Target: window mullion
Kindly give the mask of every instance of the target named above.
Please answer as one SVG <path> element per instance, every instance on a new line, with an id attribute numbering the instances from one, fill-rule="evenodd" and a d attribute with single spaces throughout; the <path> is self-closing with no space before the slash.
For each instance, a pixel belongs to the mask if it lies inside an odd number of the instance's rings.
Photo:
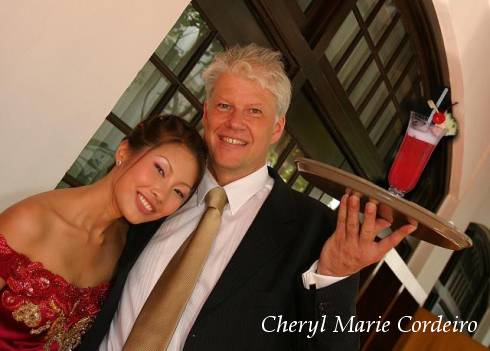
<path id="1" fill-rule="evenodd" d="M 399 13 L 396 13 L 395 15 L 384 32 L 376 45 L 376 47 L 377 53 L 381 48 L 388 38 L 394 28 L 397 24 L 401 17 Z"/>
<path id="2" fill-rule="evenodd" d="M 111 123 L 123 133 L 126 135 L 130 134 L 132 130 L 132 128 L 128 125 L 116 115 L 112 112 L 111 111 L 105 119 Z"/>
<path id="3" fill-rule="evenodd" d="M 338 74 L 341 69 L 351 55 L 354 50 L 360 41 L 363 37 L 363 34 L 361 29 L 356 35 L 351 43 L 334 68 L 336 73 Z"/>
<path id="4" fill-rule="evenodd" d="M 386 97 L 386 98 L 378 109 L 374 115 L 374 117 L 367 127 L 368 133 L 372 130 L 378 121 L 382 114 L 382 113 L 391 101 L 391 97 L 389 96 Z"/>
<path id="5" fill-rule="evenodd" d="M 177 91 L 181 92 L 184 97 L 200 112 L 202 112 L 202 103 L 196 98 L 176 75 L 154 54 L 150 58 L 150 62 L 152 62 L 157 68 L 172 84 L 167 90 L 161 99 L 157 104 L 151 113 L 154 114 L 159 113 L 166 105 L 171 98 Z"/>
<path id="6" fill-rule="evenodd" d="M 274 168 L 277 172 L 283 163 L 287 158 L 289 154 L 294 148 L 296 146 L 296 142 L 293 137 L 284 150 L 278 157 L 276 164 L 275 163 Z"/>
<path id="7" fill-rule="evenodd" d="M 382 78 L 388 89 L 389 95 L 393 102 L 398 113 L 401 113 L 401 108 L 395 96 L 395 91 L 388 77 L 381 61 L 378 54 L 378 51 L 373 41 L 370 36 L 368 29 L 367 23 L 364 22 L 361 15 L 356 6 L 353 10 L 354 15 L 358 21 L 368 46 L 372 53 L 375 62 L 380 72 Z M 375 15 L 374 10 L 370 17 Z M 384 3 L 384 0 L 380 1 L 380 3 Z"/>
<path id="8" fill-rule="evenodd" d="M 392 55 L 388 61 L 385 68 L 387 72 L 390 71 L 391 68 L 394 64 L 399 55 L 402 51 L 407 43 L 408 43 L 409 39 L 408 35 L 406 34 L 403 39 L 402 39 Z"/>
<path id="9" fill-rule="evenodd" d="M 370 65 L 374 59 L 374 55 L 370 55 L 368 59 L 366 61 L 361 67 L 359 71 L 354 78 L 346 90 L 348 96 L 349 95 L 350 96 L 352 92 L 355 88 L 358 82 L 360 81 L 364 74 L 368 69 Z"/>
<path id="10" fill-rule="evenodd" d="M 288 186 L 292 187 L 292 186 L 297 179 L 300 175 L 297 169 L 296 169 L 291 177 L 288 181 L 288 183 L 287 181 Z"/>
<path id="11" fill-rule="evenodd" d="M 184 80 L 194 67 L 211 43 L 216 37 L 216 31 L 210 31 L 203 41 L 191 56 L 188 61 L 186 65 L 181 70 L 177 77 L 179 83 L 183 84 Z"/>
<path id="12" fill-rule="evenodd" d="M 412 66 L 412 65 L 416 63 L 415 56 L 412 56 L 404 69 L 400 75 L 400 76 L 393 86 L 393 89 L 396 91 L 400 86 L 406 76 L 410 70 Z"/>
<path id="13" fill-rule="evenodd" d="M 381 84 L 383 82 L 383 78 L 381 75 L 380 78 L 379 76 L 371 89 L 361 103 L 357 111 L 360 115 L 362 113 L 372 97 L 376 92 L 378 88 Z"/>

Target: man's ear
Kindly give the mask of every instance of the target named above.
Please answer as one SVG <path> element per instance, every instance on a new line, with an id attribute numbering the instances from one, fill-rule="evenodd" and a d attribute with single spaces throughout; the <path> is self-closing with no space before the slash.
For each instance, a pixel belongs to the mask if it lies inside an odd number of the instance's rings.
<path id="1" fill-rule="evenodd" d="M 203 113 L 202 120 L 203 124 L 207 122 L 208 105 L 208 101 L 206 99 L 203 104 Z"/>
<path id="2" fill-rule="evenodd" d="M 286 121 L 286 117 L 284 115 L 279 117 L 278 117 L 274 124 L 271 142 L 271 144 L 274 144 L 278 142 L 281 137 L 284 130 Z"/>
<path id="3" fill-rule="evenodd" d="M 131 153 L 129 142 L 127 139 L 123 139 L 119 145 L 115 153 L 115 159 L 116 163 L 119 161 L 123 162 L 128 159 Z"/>

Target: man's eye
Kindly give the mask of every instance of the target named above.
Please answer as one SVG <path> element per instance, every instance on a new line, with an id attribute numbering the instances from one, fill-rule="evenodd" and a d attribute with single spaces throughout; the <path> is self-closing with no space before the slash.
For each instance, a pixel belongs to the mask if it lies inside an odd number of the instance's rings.
<path id="1" fill-rule="evenodd" d="M 262 114 L 262 110 L 261 110 L 257 108 L 252 108 L 249 110 L 251 114 L 256 115 L 260 115 Z"/>
<path id="2" fill-rule="evenodd" d="M 158 173 L 163 177 L 165 176 L 165 172 L 161 166 L 157 164 L 155 164 L 155 167 Z"/>
<path id="3" fill-rule="evenodd" d="M 218 109 L 223 110 L 228 110 L 232 107 L 230 105 L 223 103 L 218 103 L 217 105 Z"/>

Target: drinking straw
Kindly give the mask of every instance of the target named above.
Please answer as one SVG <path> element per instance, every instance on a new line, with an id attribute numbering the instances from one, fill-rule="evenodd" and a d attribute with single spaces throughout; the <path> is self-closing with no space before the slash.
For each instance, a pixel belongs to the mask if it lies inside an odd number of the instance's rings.
<path id="1" fill-rule="evenodd" d="M 448 88 L 445 88 L 442 93 L 438 100 L 437 100 L 435 108 L 432 109 L 431 113 L 427 122 L 427 124 L 429 127 L 435 114 L 439 107 L 446 95 L 448 91 Z"/>

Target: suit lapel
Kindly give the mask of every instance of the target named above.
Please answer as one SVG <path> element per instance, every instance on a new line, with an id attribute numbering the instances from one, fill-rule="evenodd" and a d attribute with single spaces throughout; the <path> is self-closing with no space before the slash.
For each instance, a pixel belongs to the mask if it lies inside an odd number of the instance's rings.
<path id="1" fill-rule="evenodd" d="M 269 173 L 275 180 L 273 188 L 231 259 L 203 307 L 200 314 L 201 315 L 212 309 L 231 294 L 236 291 L 252 277 L 259 269 L 265 265 L 289 243 L 294 236 L 295 210 L 291 192 L 287 185 L 281 180 L 275 171 L 269 169 Z"/>
<path id="2" fill-rule="evenodd" d="M 132 225 L 129 230 L 127 236 L 127 240 L 125 248 L 120 258 L 118 265 L 118 273 L 116 277 L 117 280 L 125 280 L 128 273 L 141 252 L 153 235 L 158 229 L 163 221 L 159 219 L 159 221 L 150 222 L 139 225 Z"/>

